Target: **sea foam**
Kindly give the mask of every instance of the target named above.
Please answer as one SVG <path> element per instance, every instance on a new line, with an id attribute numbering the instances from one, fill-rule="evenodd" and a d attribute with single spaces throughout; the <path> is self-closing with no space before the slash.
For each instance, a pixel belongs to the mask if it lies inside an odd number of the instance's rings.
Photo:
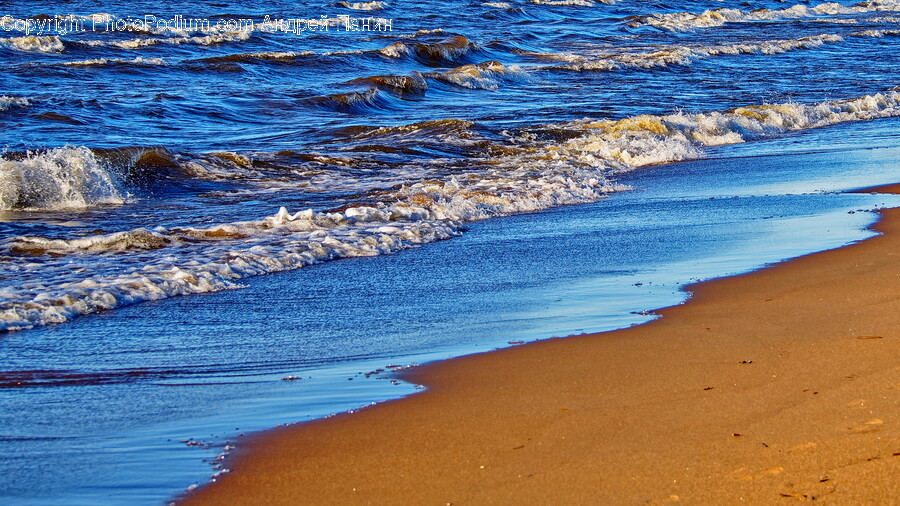
<path id="1" fill-rule="evenodd" d="M 29 99 L 22 97 L 9 96 L 3 95 L 5 96 L 0 96 L 0 111 L 5 111 L 11 108 L 16 107 L 26 107 L 30 105 Z"/>
<path id="2" fill-rule="evenodd" d="M 64 51 L 65 47 L 61 39 L 57 36 L 52 36 L 48 35 L 40 36 L 29 35 L 20 37 L 0 38 L 0 45 L 11 49 L 25 52 L 48 53 L 56 53 Z"/>
<path id="3" fill-rule="evenodd" d="M 666 30 L 680 32 L 723 26 L 727 23 L 763 21 L 774 21 L 818 17 L 828 15 L 848 15 L 875 12 L 900 10 L 900 2 L 893 0 L 881 0 L 883 1 L 861 2 L 848 7 L 834 2 L 817 4 L 811 7 L 804 5 L 795 5 L 780 9 L 758 9 L 750 11 L 744 11 L 733 8 L 723 8 L 708 10 L 699 13 L 683 12 L 660 14 L 652 14 L 631 22 L 632 26 L 647 25 Z"/>
<path id="4" fill-rule="evenodd" d="M 345 257 L 381 255 L 460 235 L 466 222 L 510 214 L 594 201 L 609 193 L 629 189 L 615 182 L 615 176 L 640 166 L 701 157 L 704 147 L 742 142 L 851 121 L 900 116 L 900 92 L 892 91 L 858 98 L 809 104 L 790 103 L 753 105 L 722 111 L 690 114 L 644 115 L 617 120 L 586 119 L 507 132 L 507 144 L 484 145 L 485 154 L 466 169 L 439 173 L 435 168 L 424 169 L 419 180 L 372 192 L 366 202 L 331 211 L 306 210 L 292 213 L 285 208 L 264 219 L 211 225 L 203 228 L 183 227 L 140 229 L 72 239 L 56 239 L 33 236 L 8 238 L 0 246 L 6 255 L 49 258 L 42 267 L 51 276 L 38 283 L 24 279 L 0 291 L 0 328 L 11 330 L 66 321 L 78 315 L 142 301 L 239 287 L 241 279 Z M 469 129 L 472 123 L 447 121 L 401 127 L 389 127 L 365 133 L 369 137 L 401 135 L 438 128 L 458 130 L 464 143 L 483 144 Z M 88 149 L 64 148 L 11 163 L 56 167 L 71 156 L 83 163 L 93 159 Z M 95 272 L 96 255 L 114 255 L 118 261 L 136 255 L 131 268 Z"/>
<path id="5" fill-rule="evenodd" d="M 0 210 L 27 209 L 56 210 L 88 207 L 100 204 L 122 204 L 125 199 L 117 187 L 115 176 L 86 148 L 63 147 L 41 152 L 29 152 L 23 157 L 11 157 L 5 154 L 0 160 Z"/>

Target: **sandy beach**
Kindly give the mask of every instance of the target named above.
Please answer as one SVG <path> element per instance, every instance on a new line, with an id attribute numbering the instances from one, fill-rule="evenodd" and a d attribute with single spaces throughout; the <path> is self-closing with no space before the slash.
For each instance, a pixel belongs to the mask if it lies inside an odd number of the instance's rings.
<path id="1" fill-rule="evenodd" d="M 232 472 L 189 495 L 181 504 L 330 504 L 601 503 L 632 504 L 678 502 L 698 504 L 767 503 L 817 500 L 838 504 L 897 504 L 900 469 L 900 327 L 898 283 L 900 268 L 900 209 L 889 209 L 874 228 L 883 235 L 840 249 L 814 254 L 743 275 L 690 285 L 693 296 L 686 304 L 658 311 L 662 317 L 648 324 L 612 332 L 549 340 L 426 365 L 405 373 L 402 379 L 428 386 L 424 393 L 319 421 L 289 426 L 244 438 L 228 465 Z M 879 188 L 882 192 L 898 192 L 898 186 Z"/>
<path id="2" fill-rule="evenodd" d="M 228 504 L 504 504 L 769 503 L 805 500 L 855 505 L 900 503 L 897 400 L 900 395 L 898 287 L 900 226 L 900 0 L 786 0 L 655 2 L 609 0 L 234 2 L 68 0 L 0 3 L 0 495 L 0 506 L 131 506 L 212 502 Z"/>

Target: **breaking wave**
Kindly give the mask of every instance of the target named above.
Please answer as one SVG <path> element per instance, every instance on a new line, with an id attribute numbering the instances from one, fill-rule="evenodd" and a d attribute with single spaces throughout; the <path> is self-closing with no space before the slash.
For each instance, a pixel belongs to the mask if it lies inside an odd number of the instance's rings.
<path id="1" fill-rule="evenodd" d="M 77 208 L 85 208 L 101 204 L 121 204 L 126 200 L 117 187 L 115 175 L 86 148 L 63 147 L 41 152 L 31 152 L 16 156 L 7 154 L 0 158 L 0 210 L 27 209 L 55 210 Z"/>
<path id="2" fill-rule="evenodd" d="M 63 66 L 76 67 L 91 67 L 96 66 L 119 65 L 148 66 L 157 66 L 164 65 L 165 61 L 161 58 L 148 58 L 138 57 L 133 59 L 113 58 L 99 58 L 67 62 L 62 63 Z"/>
<path id="3" fill-rule="evenodd" d="M 348 9 L 360 11 L 371 11 L 384 9 L 387 5 L 386 2 L 376 1 L 358 2 L 354 2 L 341 1 L 337 5 Z"/>
<path id="4" fill-rule="evenodd" d="M 13 107 L 19 107 L 23 108 L 30 105 L 29 99 L 22 97 L 8 96 L 0 96 L 0 111 L 5 111 Z"/>
<path id="5" fill-rule="evenodd" d="M 359 78 L 348 81 L 348 84 L 357 84 L 373 86 L 400 94 L 422 94 L 427 90 L 428 86 L 424 76 L 420 73 L 415 71 L 407 76 L 390 75 L 372 76 L 363 78 Z"/>
<path id="6" fill-rule="evenodd" d="M 725 111 L 692 114 L 644 115 L 617 120 L 581 120 L 532 128 L 508 134 L 504 143 L 479 139 L 470 122 L 451 121 L 359 131 L 359 139 L 452 129 L 468 137 L 464 143 L 476 143 L 485 153 L 462 168 L 440 173 L 436 167 L 429 167 L 418 182 L 372 191 L 361 202 L 330 211 L 307 210 L 293 213 L 284 208 L 260 220 L 218 224 L 202 228 L 167 228 L 141 229 L 73 239 L 56 239 L 33 236 L 8 238 L 0 246 L 7 255 L 50 256 L 66 262 L 56 283 L 23 283 L 0 290 L 0 328 L 11 330 L 67 321 L 75 316 L 147 300 L 234 288 L 246 277 L 296 268 L 337 258 L 386 254 L 459 235 L 466 222 L 515 213 L 594 201 L 609 193 L 628 189 L 614 182 L 615 176 L 641 166 L 699 157 L 706 146 L 736 143 L 852 121 L 900 116 L 900 92 L 892 91 L 858 98 L 809 104 L 786 103 L 747 106 Z M 70 274 L 82 255 L 126 254 L 144 252 L 130 273 Z M 76 156 L 80 161 L 94 158 L 85 148 L 64 148 L 11 163 L 51 166 L 46 160 Z M 219 155 L 239 165 L 241 154 Z"/>
<path id="7" fill-rule="evenodd" d="M 417 43 L 395 42 L 379 50 L 378 53 L 389 58 L 399 58 L 405 56 L 410 56 L 424 64 L 431 65 L 437 65 L 456 61 L 473 51 L 475 47 L 469 40 L 462 36 L 455 35 L 435 43 Z"/>
<path id="8" fill-rule="evenodd" d="M 62 40 L 57 36 L 30 36 L 13 37 L 9 38 L 0 38 L 0 46 L 19 51 L 27 52 L 46 53 L 58 53 L 64 51 L 65 46 Z"/>
<path id="9" fill-rule="evenodd" d="M 135 49 L 162 44 L 169 44 L 173 45 L 186 44 L 193 44 L 205 46 L 214 45 L 232 42 L 239 42 L 248 40 L 252 35 L 252 30 L 240 30 L 221 33 L 217 33 L 200 36 L 186 36 L 162 38 L 139 38 L 108 42 L 100 41 L 93 41 L 87 44 L 94 45 L 107 45 L 125 49 Z"/>
<path id="10" fill-rule="evenodd" d="M 518 66 L 506 66 L 497 61 L 491 60 L 475 64 L 469 64 L 453 68 L 447 71 L 438 73 L 426 73 L 424 76 L 464 88 L 475 89 L 497 90 L 503 81 L 516 77 L 524 77 L 524 73 Z"/>
<path id="11" fill-rule="evenodd" d="M 397 107 L 394 101 L 390 95 L 380 91 L 378 87 L 374 86 L 364 91 L 332 94 L 330 95 L 311 97 L 305 101 L 309 104 L 331 110 L 348 113 L 357 113 L 387 111 Z"/>
<path id="12" fill-rule="evenodd" d="M 206 63 L 260 63 L 283 62 L 291 62 L 303 57 L 316 54 L 312 51 L 282 52 L 268 51 L 270 52 L 246 53 L 241 53 L 205 58 L 197 60 Z"/>
<path id="13" fill-rule="evenodd" d="M 542 5 L 557 6 L 574 6 L 593 7 L 595 4 L 595 2 L 591 0 L 531 0 L 532 4 Z"/>
<path id="14" fill-rule="evenodd" d="M 900 10 L 900 3 L 895 0 L 882 0 L 884 1 L 861 2 L 849 7 L 833 2 L 820 4 L 810 7 L 803 5 L 795 5 L 781 9 L 757 9 L 750 11 L 744 11 L 732 8 L 723 8 L 707 10 L 700 13 L 684 12 L 661 14 L 654 14 L 633 19 L 629 24 L 633 27 L 647 25 L 674 32 L 681 32 L 699 29 L 723 26 L 727 23 L 761 21 L 791 20 L 824 16 L 845 15 L 882 11 L 893 11 Z"/>
<path id="15" fill-rule="evenodd" d="M 824 45 L 843 42 L 845 38 L 836 34 L 821 34 L 793 39 L 786 39 L 705 46 L 683 46 L 673 45 L 642 52 L 609 53 L 608 51 L 598 51 L 601 56 L 593 57 L 590 50 L 578 55 L 572 54 L 550 54 L 534 55 L 546 59 L 554 59 L 571 62 L 557 68 L 579 71 L 605 71 L 626 68 L 644 68 L 665 67 L 671 65 L 688 65 L 695 61 L 725 55 L 755 54 L 774 55 L 793 51 L 818 48 Z M 881 37 L 893 34 L 889 30 L 870 30 L 849 34 L 858 37 Z"/>

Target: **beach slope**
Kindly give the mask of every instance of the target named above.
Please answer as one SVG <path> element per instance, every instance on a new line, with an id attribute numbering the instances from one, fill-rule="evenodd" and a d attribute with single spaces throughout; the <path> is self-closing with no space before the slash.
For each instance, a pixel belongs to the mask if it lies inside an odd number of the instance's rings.
<path id="1" fill-rule="evenodd" d="M 693 285 L 688 303 L 658 311 L 663 317 L 644 325 L 612 332 L 550 340 L 425 365 L 406 372 L 403 379 L 429 387 L 420 394 L 327 419 L 280 428 L 245 438 L 228 464 L 232 472 L 186 496 L 180 504 L 494 504 L 598 503 L 631 504 L 676 502 L 700 504 L 771 503 L 813 500 L 844 504 L 895 504 L 900 496 L 900 260 L 900 209 L 889 209 L 874 227 L 883 235 L 843 248 L 810 255 L 748 274 Z"/>

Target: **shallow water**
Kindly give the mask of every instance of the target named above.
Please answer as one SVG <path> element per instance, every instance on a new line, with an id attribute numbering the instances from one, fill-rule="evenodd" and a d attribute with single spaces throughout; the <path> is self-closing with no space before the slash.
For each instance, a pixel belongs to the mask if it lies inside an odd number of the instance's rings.
<path id="1" fill-rule="evenodd" d="M 164 13 L 145 3 L 13 4 L 0 13 L 0 134 L 6 150 L 0 163 L 0 297 L 0 386 L 0 493 L 8 503 L 159 503 L 216 472 L 208 463 L 241 432 L 341 411 L 414 391 L 414 387 L 363 373 L 536 339 L 622 327 L 652 318 L 643 311 L 683 301 L 681 285 L 865 238 L 876 207 L 896 204 L 887 196 L 838 194 L 834 191 L 897 181 L 899 99 L 894 74 L 900 3 L 798 5 L 761 1 L 722 11 L 719 2 L 662 3 L 621 1 L 615 4 L 461 3 L 310 4 L 171 4 Z M 117 30 L 115 25 L 145 14 L 209 18 L 212 26 L 195 29 L 148 27 L 140 33 Z M 273 19 L 331 19 L 328 31 L 286 33 Z M 342 15 L 390 19 L 391 31 L 346 31 Z M 28 31 L 80 22 L 86 27 L 70 33 Z M 239 30 L 214 24 L 234 19 L 253 20 Z"/>

